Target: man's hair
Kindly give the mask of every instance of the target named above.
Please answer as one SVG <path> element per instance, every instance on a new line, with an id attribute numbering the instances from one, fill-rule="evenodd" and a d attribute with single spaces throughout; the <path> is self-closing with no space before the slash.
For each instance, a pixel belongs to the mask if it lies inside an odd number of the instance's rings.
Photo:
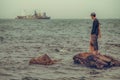
<path id="1" fill-rule="evenodd" d="M 93 13 L 92 11 L 91 16 L 96 17 L 96 13 L 94 11 Z"/>

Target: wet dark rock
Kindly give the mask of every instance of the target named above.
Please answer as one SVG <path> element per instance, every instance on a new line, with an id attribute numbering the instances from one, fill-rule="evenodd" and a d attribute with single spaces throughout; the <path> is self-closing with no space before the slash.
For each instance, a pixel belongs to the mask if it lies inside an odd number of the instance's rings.
<path id="1" fill-rule="evenodd" d="M 56 48 L 55 50 L 56 52 L 60 52 L 60 50 Z"/>
<path id="2" fill-rule="evenodd" d="M 97 54 L 99 55 L 94 55 L 91 53 L 86 52 L 84 53 L 80 53 L 74 56 L 73 59 L 75 64 L 79 64 L 84 65 L 91 68 L 104 69 L 112 67 L 119 67 L 120 65 L 120 61 L 116 59 L 113 58 L 113 57 L 105 55 Z"/>
<path id="3" fill-rule="evenodd" d="M 61 60 L 54 60 L 50 58 L 47 54 L 45 54 L 36 58 L 32 58 L 29 62 L 29 64 L 35 64 L 46 65 L 50 65 L 54 64 L 59 61 Z"/>
<path id="4" fill-rule="evenodd" d="M 12 80 L 21 80 L 19 79 L 9 79 Z"/>
<path id="5" fill-rule="evenodd" d="M 22 80 L 39 80 L 39 79 L 31 77 L 26 77 L 22 78 Z"/>

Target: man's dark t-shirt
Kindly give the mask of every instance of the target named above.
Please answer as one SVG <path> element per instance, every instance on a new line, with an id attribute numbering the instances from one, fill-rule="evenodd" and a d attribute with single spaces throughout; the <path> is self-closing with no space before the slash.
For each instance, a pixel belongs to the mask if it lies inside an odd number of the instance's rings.
<path id="1" fill-rule="evenodd" d="M 91 34 L 93 35 L 94 34 L 98 36 L 99 31 L 98 30 L 99 26 L 99 22 L 98 19 L 95 19 L 93 22 L 93 24 Z"/>

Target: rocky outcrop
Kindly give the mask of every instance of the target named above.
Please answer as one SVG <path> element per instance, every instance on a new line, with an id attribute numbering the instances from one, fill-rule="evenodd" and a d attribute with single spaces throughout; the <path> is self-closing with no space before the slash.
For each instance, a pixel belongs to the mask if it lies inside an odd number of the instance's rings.
<path id="1" fill-rule="evenodd" d="M 46 54 L 45 54 L 41 56 L 36 58 L 32 58 L 29 62 L 29 64 L 34 64 L 47 65 L 51 65 L 57 62 L 59 60 L 53 60 Z"/>
<path id="2" fill-rule="evenodd" d="M 105 55 L 97 54 L 99 55 L 94 55 L 91 53 L 85 52 L 87 53 L 80 53 L 74 56 L 73 59 L 75 64 L 79 64 L 84 65 L 88 67 L 100 69 L 113 67 L 116 66 L 120 66 L 120 61 L 116 59 L 113 58 L 113 57 Z"/>

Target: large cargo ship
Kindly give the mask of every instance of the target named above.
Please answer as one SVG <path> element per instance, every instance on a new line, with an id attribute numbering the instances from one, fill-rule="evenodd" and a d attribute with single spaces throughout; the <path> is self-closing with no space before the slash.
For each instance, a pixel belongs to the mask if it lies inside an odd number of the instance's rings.
<path id="1" fill-rule="evenodd" d="M 38 14 L 35 10 L 33 15 L 18 16 L 17 15 L 16 19 L 49 19 L 51 18 L 47 16 L 45 11 L 43 14 L 39 13 Z"/>

